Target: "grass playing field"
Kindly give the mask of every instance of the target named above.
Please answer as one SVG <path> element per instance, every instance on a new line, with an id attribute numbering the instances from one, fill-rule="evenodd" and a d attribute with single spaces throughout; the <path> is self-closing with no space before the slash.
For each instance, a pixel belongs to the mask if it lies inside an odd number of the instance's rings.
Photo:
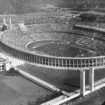
<path id="1" fill-rule="evenodd" d="M 87 49 L 88 50 L 80 48 L 79 48 L 75 46 L 71 45 L 71 43 L 69 42 L 65 42 L 57 40 L 52 41 L 54 40 L 43 40 L 45 41 L 41 41 L 33 42 L 28 45 L 27 44 L 27 49 L 29 49 L 31 51 L 38 51 L 43 53 L 46 54 L 54 56 L 58 56 L 69 57 L 75 57 L 80 56 L 83 55 L 81 56 L 86 56 L 92 52 L 87 51 L 89 50 Z"/>

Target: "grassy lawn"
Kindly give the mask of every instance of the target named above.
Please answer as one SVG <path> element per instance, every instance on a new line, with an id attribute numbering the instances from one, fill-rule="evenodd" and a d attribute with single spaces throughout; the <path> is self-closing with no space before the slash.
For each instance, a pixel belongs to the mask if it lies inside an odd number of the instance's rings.
<path id="1" fill-rule="evenodd" d="M 29 64 L 25 64 L 25 65 L 18 66 L 18 68 L 20 68 L 25 71 L 43 80 L 53 85 L 54 85 L 59 88 L 62 89 L 69 91 L 71 91 L 75 89 L 79 88 L 79 71 L 74 71 L 76 72 L 72 71 L 68 71 L 56 70 L 44 68 L 30 65 Z"/>
<path id="2" fill-rule="evenodd" d="M 22 77 L 18 76 L 5 76 L 4 73 L 0 73 L 0 105 L 28 105 L 26 104 L 30 101 L 34 101 L 35 102 L 38 98 L 42 96 L 46 96 L 47 94 L 51 95 L 53 93 L 49 91 L 31 82 L 27 80 Z"/>
<path id="3" fill-rule="evenodd" d="M 69 71 L 57 70 L 45 68 L 39 67 L 33 65 L 27 64 L 23 64 L 25 65 L 18 66 L 19 68 L 37 77 L 42 79 L 43 80 L 52 84 L 61 89 L 63 89 L 69 91 L 74 91 L 74 90 L 79 88 L 80 86 L 80 72 L 78 71 L 71 71 L 73 70 Z M 95 81 L 97 81 L 103 78 L 105 78 L 105 70 L 96 70 L 95 73 Z M 89 81 L 88 72 L 87 70 L 86 72 L 86 85 L 87 85 Z"/>

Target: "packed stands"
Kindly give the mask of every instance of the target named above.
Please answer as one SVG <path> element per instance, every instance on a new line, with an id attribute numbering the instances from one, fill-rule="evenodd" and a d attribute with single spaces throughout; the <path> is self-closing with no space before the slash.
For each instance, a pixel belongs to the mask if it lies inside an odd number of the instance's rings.
<path id="1" fill-rule="evenodd" d="M 1 35 L 3 41 L 4 40 L 7 44 L 11 43 L 11 46 L 24 47 L 25 47 L 25 46 L 30 40 L 30 39 L 27 34 L 25 34 L 19 29 L 15 29 L 11 30 L 6 31 L 6 32 L 2 37 Z M 8 36 L 8 37 L 7 38 L 7 36 Z"/>
<path id="2" fill-rule="evenodd" d="M 35 41 L 53 40 L 63 41 L 73 43 L 79 44 L 86 47 L 87 48 L 93 49 L 95 50 L 99 50 L 97 49 L 101 47 L 98 46 L 103 44 L 103 41 L 102 44 L 98 44 L 100 41 L 97 39 L 94 38 L 99 38 L 104 35 L 102 34 L 103 35 L 98 35 L 98 34 L 96 31 L 95 33 L 91 31 L 82 30 L 73 28 L 71 31 L 67 29 L 69 27 L 62 26 L 58 24 L 37 24 L 39 25 L 35 24 L 37 25 L 29 26 L 27 32 L 23 32 L 19 27 L 15 29 L 6 31 L 4 35 L 2 36 L 2 40 L 6 41 L 6 43 L 11 43 L 12 46 L 15 46 L 21 48 L 25 48 L 26 50 L 26 47 L 27 43 Z M 55 29 L 54 31 L 54 26 L 56 26 Z M 9 37 L 6 37 L 7 36 Z"/>
<path id="3" fill-rule="evenodd" d="M 43 32 L 55 32 L 53 31 L 58 32 L 71 32 L 69 30 L 71 29 L 69 29 L 67 24 L 63 24 L 59 23 L 60 24 L 55 23 L 51 24 L 52 23 L 47 23 L 45 24 L 35 24 L 32 26 L 27 26 L 28 28 L 28 32 L 30 33 Z"/>
<path id="4" fill-rule="evenodd" d="M 73 23 L 68 19 L 72 18 L 64 12 L 60 11 L 57 11 L 56 13 L 52 11 L 52 13 L 43 12 L 34 14 L 34 16 L 29 15 L 25 17 L 26 16 L 21 16 L 23 19 L 28 28 L 25 33 L 24 31 L 23 31 L 18 27 L 14 29 L 10 30 L 8 30 L 3 34 L 0 37 L 1 42 L 0 43 L 8 53 L 23 60 L 33 63 L 38 64 L 43 67 L 51 67 L 56 69 L 73 70 L 90 69 L 88 68 L 100 67 L 105 66 L 105 57 L 103 57 L 105 54 L 105 37 L 103 32 L 96 32 L 95 30 L 81 29 L 72 28 Z M 69 56 L 69 53 L 66 57 L 63 53 L 63 49 L 65 44 L 69 45 L 67 47 L 70 45 L 73 45 L 73 47 L 77 48 L 78 52 L 77 56 Z M 88 21 L 88 26 L 104 28 L 104 23 L 103 25 L 101 24 L 97 25 L 96 23 L 89 23 Z M 28 45 L 32 44 L 32 43 L 36 45 L 31 47 L 33 47 L 33 49 L 32 50 L 28 48 Z M 77 23 L 80 24 L 85 25 L 85 23 Z M 73 54 L 77 51 L 76 50 L 72 52 L 74 53 Z M 38 50 L 41 49 L 43 50 Z"/>
<path id="5" fill-rule="evenodd" d="M 26 48 L 27 43 L 40 41 L 49 40 L 54 40 L 63 41 L 71 43 L 73 43 L 77 44 L 77 46 L 81 45 L 84 49 L 85 46 L 88 50 L 89 48 L 92 49 L 96 50 L 100 49 L 100 46 L 103 46 L 103 41 L 100 41 L 105 39 L 104 37 L 104 33 L 100 32 L 97 32 L 93 30 L 82 29 L 78 29 L 74 27 L 73 28 L 74 24 L 86 25 L 84 24 L 86 24 L 89 26 L 95 26 L 104 27 L 104 23 L 103 25 L 102 23 L 97 25 L 95 22 L 94 24 L 91 22 L 81 22 L 77 21 L 77 23 L 75 23 L 76 21 L 72 18 L 71 20 L 72 15 L 68 15 L 66 14 L 70 11 L 65 11 L 57 9 L 59 10 L 55 11 L 57 10 L 49 11 L 43 11 L 37 12 L 33 14 L 32 14 L 17 16 L 16 20 L 19 20 L 17 19 L 21 18 L 27 27 L 27 28 L 26 32 L 22 31 L 19 27 L 15 28 L 16 29 L 6 31 L 4 35 L 2 36 L 2 40 L 6 41 L 6 43 L 11 43 L 12 46 L 15 46 L 21 48 Z M 101 47 L 102 51 L 104 50 Z M 14 19 L 13 19 L 13 23 L 14 23 Z M 9 37 L 6 37 L 7 36 Z M 40 46 L 40 43 L 39 44 Z"/>

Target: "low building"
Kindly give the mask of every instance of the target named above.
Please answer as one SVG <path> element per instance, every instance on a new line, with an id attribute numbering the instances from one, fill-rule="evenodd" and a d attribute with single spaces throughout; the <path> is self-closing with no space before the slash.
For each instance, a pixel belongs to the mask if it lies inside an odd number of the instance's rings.
<path id="1" fill-rule="evenodd" d="M 1 58 L 0 59 L 0 71 L 8 71 L 11 67 L 11 62 L 5 59 Z"/>

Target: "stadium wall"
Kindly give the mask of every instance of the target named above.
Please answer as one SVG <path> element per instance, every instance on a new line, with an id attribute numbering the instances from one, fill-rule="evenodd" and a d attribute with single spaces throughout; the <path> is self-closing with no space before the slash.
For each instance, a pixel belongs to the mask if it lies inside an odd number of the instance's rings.
<path id="1" fill-rule="evenodd" d="M 96 57 L 81 57 L 83 58 L 75 57 L 76 58 L 68 57 L 69 58 L 65 57 L 55 57 L 47 55 L 34 54 L 30 52 L 23 50 L 19 50 L 21 49 L 14 48 L 10 46 L 5 44 L 5 43 L 0 41 L 0 45 L 4 50 L 7 53 L 14 57 L 27 61 L 38 66 L 40 66 L 54 69 L 63 70 L 83 70 L 81 69 L 89 70 L 89 69 L 94 67 L 95 68 L 104 68 L 105 64 L 105 58 L 104 56 Z"/>

